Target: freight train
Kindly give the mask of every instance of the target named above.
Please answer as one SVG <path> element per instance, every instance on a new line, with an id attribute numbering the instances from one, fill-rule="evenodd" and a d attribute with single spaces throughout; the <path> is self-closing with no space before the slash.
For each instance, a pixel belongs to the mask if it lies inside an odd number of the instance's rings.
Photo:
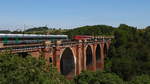
<path id="1" fill-rule="evenodd" d="M 3 43 L 4 45 L 19 44 L 24 44 L 37 43 L 41 43 L 41 42 L 49 40 L 50 41 L 63 40 L 67 40 L 68 38 L 68 36 L 66 35 L 43 35 L 29 34 L 0 34 L 0 43 Z"/>

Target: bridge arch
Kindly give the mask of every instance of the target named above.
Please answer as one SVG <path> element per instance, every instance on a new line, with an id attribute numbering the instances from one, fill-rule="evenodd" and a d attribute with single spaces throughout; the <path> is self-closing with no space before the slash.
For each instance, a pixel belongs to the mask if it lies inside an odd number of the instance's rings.
<path id="1" fill-rule="evenodd" d="M 75 66 L 76 67 L 75 63 L 76 65 L 76 61 L 74 60 L 76 60 L 72 49 L 68 47 L 66 48 L 65 48 L 61 55 L 60 62 L 60 70 L 61 74 L 67 76 L 65 77 L 72 78 L 74 75 L 75 77 L 76 72 L 75 74 L 76 71 L 75 68 L 76 70 Z"/>
<path id="2" fill-rule="evenodd" d="M 93 62 L 93 56 L 92 49 L 90 45 L 88 45 L 86 49 L 86 69 L 88 70 L 92 70 Z"/>
<path id="3" fill-rule="evenodd" d="M 30 55 L 28 52 L 21 52 L 17 53 L 18 55 L 24 58 Z"/>
<path id="4" fill-rule="evenodd" d="M 108 53 L 108 44 L 106 42 L 104 45 L 104 56 L 106 57 Z"/>
<path id="5" fill-rule="evenodd" d="M 95 50 L 96 54 L 96 68 L 98 71 L 101 67 L 101 46 L 98 44 L 96 48 L 96 52 Z"/>

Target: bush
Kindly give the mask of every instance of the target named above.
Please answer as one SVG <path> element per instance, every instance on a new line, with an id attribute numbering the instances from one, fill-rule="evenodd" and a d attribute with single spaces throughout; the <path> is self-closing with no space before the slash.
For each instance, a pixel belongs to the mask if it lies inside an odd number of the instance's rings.
<path id="1" fill-rule="evenodd" d="M 49 69 L 47 69 L 48 66 L 46 64 L 44 59 L 40 58 L 41 59 L 36 59 L 30 56 L 28 56 L 24 58 L 21 57 L 17 55 L 15 55 L 8 53 L 1 53 L 0 56 L 0 84 L 70 84 L 70 81 L 66 80 L 63 76 L 58 73 L 54 67 L 50 66 L 49 65 Z"/>
<path id="2" fill-rule="evenodd" d="M 107 73 L 99 71 L 96 72 L 86 71 L 80 74 L 80 75 L 75 77 L 75 83 L 78 84 L 124 84 L 124 81 L 123 80 L 119 78 L 120 77 L 115 74 L 111 73 Z"/>
<path id="3" fill-rule="evenodd" d="M 135 79 L 134 79 L 129 83 L 132 84 L 150 84 L 150 76 L 148 75 L 143 75 L 135 77 Z"/>

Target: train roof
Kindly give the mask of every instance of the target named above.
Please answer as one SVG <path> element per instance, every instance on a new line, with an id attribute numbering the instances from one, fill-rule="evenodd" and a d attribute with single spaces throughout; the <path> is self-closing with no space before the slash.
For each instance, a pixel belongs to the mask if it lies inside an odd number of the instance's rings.
<path id="1" fill-rule="evenodd" d="M 45 35 L 31 34 L 0 34 L 0 37 L 11 37 L 9 38 L 17 37 L 21 37 L 19 38 L 24 37 L 30 38 L 43 37 L 69 37 L 66 35 Z"/>

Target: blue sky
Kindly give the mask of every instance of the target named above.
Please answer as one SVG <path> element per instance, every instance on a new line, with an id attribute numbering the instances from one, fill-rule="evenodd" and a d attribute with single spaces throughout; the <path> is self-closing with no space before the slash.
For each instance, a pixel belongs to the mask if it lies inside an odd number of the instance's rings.
<path id="1" fill-rule="evenodd" d="M 65 28 L 72 28 L 80 26 L 88 25 L 107 24 L 105 25 L 117 26 L 122 23 L 124 23 L 132 26 L 136 26 L 140 28 L 142 28 L 150 25 L 150 0 L 0 0 L 0 29 L 9 29 L 13 30 L 26 28 L 31 27 L 39 26 L 43 26 L 47 25 L 48 27 Z"/>

